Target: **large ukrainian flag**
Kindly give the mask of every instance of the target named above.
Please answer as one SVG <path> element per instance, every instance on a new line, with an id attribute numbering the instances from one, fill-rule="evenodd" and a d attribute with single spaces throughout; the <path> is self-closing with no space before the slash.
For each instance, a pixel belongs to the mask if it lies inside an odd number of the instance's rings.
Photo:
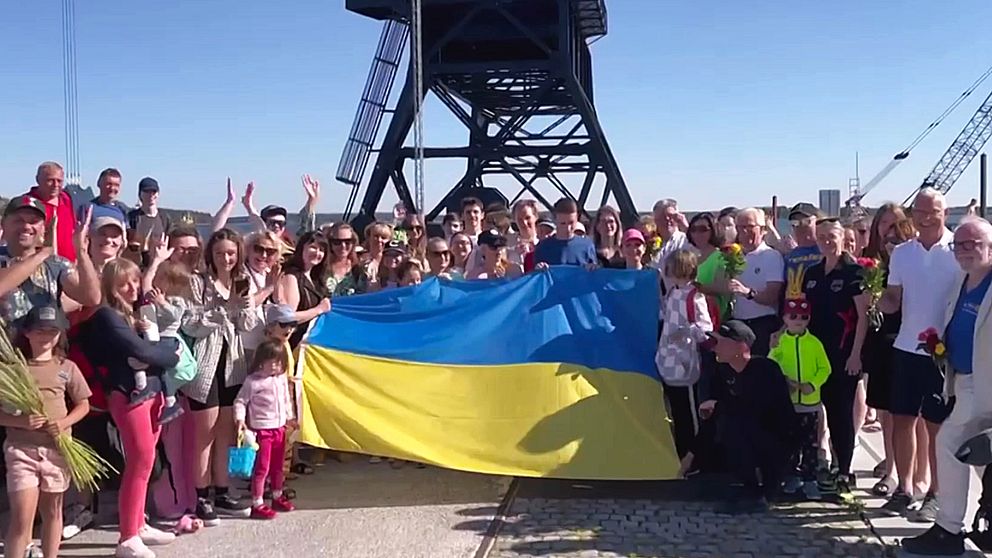
<path id="1" fill-rule="evenodd" d="M 654 363 L 659 299 L 657 275 L 651 271 L 587 270 L 563 267 L 509 281 L 450 282 L 431 279 L 416 287 L 334 300 L 332 311 L 316 322 L 303 349 L 304 389 L 301 442 L 320 447 L 418 461 L 461 470 L 504 475 L 585 479 L 670 479 L 677 475 L 678 463 L 665 412 L 662 388 Z"/>

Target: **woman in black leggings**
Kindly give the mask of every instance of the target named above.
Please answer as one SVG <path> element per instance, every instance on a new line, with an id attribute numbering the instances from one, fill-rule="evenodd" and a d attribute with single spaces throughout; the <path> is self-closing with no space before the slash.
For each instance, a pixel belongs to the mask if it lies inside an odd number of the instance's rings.
<path id="1" fill-rule="evenodd" d="M 811 305 L 812 315 L 809 329 L 823 344 L 831 365 L 831 373 L 821 392 L 830 436 L 837 462 L 838 476 L 822 488 L 828 491 L 834 490 L 841 495 L 848 494 L 853 483 L 851 476 L 851 464 L 855 443 L 854 406 L 858 383 L 862 373 L 862 351 L 868 327 L 867 312 L 870 295 L 864 292 L 862 284 L 862 268 L 850 254 L 843 252 L 844 229 L 836 219 L 825 219 L 817 224 L 816 239 L 824 260 L 806 270 L 804 278 L 804 294 Z"/>

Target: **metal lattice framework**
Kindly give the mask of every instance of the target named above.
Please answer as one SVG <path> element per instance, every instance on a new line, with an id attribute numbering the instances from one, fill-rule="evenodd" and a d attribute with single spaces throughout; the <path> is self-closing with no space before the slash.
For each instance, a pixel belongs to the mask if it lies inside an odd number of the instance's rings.
<path id="1" fill-rule="evenodd" d="M 414 121 L 416 89 L 411 71 L 393 111 L 386 107 L 391 76 L 383 70 L 382 60 L 399 62 L 396 51 L 383 52 L 383 45 L 392 45 L 386 34 L 407 35 L 406 27 L 394 23 L 410 21 L 410 0 L 347 0 L 348 9 L 387 22 L 354 128 L 341 161 L 338 179 L 354 187 L 349 212 L 357 198 L 369 154 L 376 151 L 367 130 L 376 130 L 385 113 L 392 115 L 354 221 L 359 227 L 372 220 L 389 184 L 409 210 L 424 213 L 430 221 L 443 211 L 457 208 L 462 198 L 473 195 L 486 201 L 496 194 L 508 203 L 527 195 L 549 208 L 558 196 L 573 197 L 585 212 L 590 201 L 602 205 L 614 199 L 625 222 L 633 222 L 638 215 L 597 116 L 593 101 L 590 40 L 606 34 L 605 0 L 423 0 L 423 94 L 432 93 L 468 131 L 467 146 L 423 148 L 425 159 L 448 158 L 465 160 L 465 172 L 448 193 L 431 207 L 418 207 L 405 177 L 404 164 L 415 157 L 415 148 L 405 144 Z M 490 188 L 490 177 L 510 177 L 499 186 Z M 511 182 L 517 185 L 509 191 L 505 185 Z"/>

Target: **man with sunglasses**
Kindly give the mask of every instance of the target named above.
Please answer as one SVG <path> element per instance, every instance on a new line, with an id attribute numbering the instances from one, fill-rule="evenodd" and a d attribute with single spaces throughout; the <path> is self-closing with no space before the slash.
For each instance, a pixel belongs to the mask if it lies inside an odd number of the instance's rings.
<path id="1" fill-rule="evenodd" d="M 802 285 L 805 270 L 821 261 L 822 255 L 816 243 L 816 226 L 818 221 L 824 217 L 823 213 L 813 204 L 805 202 L 799 202 L 790 209 L 788 217 L 791 225 L 791 234 L 797 246 L 784 255 L 785 271 L 784 279 L 788 284 L 790 277 L 794 277 L 797 284 Z"/>

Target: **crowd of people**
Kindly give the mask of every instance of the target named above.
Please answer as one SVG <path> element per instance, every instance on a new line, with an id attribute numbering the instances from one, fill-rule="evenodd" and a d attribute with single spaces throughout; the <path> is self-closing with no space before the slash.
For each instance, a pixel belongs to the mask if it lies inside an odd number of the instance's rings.
<path id="1" fill-rule="evenodd" d="M 306 175 L 300 231 L 289 232 L 287 208 L 271 205 L 256 211 L 251 183 L 241 200 L 254 229 L 245 236 L 226 225 L 238 202 L 232 183 L 205 240 L 191 224 L 172 222 L 159 207 L 160 184 L 149 176 L 138 181 L 139 206 L 131 210 L 121 202 L 122 174 L 112 167 L 99 174 L 99 196 L 76 208 L 64 190 L 62 166 L 50 161 L 39 166 L 34 188 L 9 202 L 3 213 L 0 253 L 0 316 L 44 392 L 46 416 L 21 416 L 0 409 L 11 520 L 4 545 L 8 557 L 28 553 L 36 514 L 42 515 L 41 551 L 57 557 L 60 541 L 93 524 L 100 494 L 71 490 L 67 466 L 54 447 L 54 435 L 70 431 L 119 467 L 119 557 L 154 558 L 150 546 L 168 544 L 180 533 L 219 523 L 220 516 L 268 519 L 293 510 L 294 493 L 285 481 L 313 472 L 294 444 L 301 380 L 295 360 L 310 323 L 330 308 L 334 298 L 417 284 L 430 276 L 452 281 L 510 279 L 558 265 L 653 271 L 659 278 L 658 372 L 663 381 L 674 440 L 686 476 L 711 469 L 735 472 L 743 485 L 727 511 L 758 512 L 783 494 L 816 501 L 828 493 L 849 498 L 853 484 L 852 458 L 859 429 L 880 428 L 885 440 L 885 459 L 876 467 L 874 492 L 889 499 L 884 509 L 934 526 L 903 545 L 917 553 L 961 554 L 970 470 L 953 456 L 988 420 L 990 350 L 985 343 L 992 273 L 992 224 L 969 216 L 953 233 L 946 227 L 947 202 L 939 192 L 923 189 L 908 210 L 888 203 L 869 216 L 840 220 L 802 202 L 789 210 L 790 231 L 782 236 L 765 210 L 729 208 L 686 218 L 674 200 L 660 200 L 649 215 L 625 230 L 619 212 L 605 205 L 589 221 L 573 199 L 562 198 L 546 217 L 532 199 L 490 208 L 471 196 L 444 217 L 436 237 L 420 216 L 397 208 L 394 222 L 374 222 L 359 232 L 346 223 L 315 223 L 320 183 Z M 250 433 L 260 447 L 246 500 L 239 497 L 228 476 L 228 450 Z M 919 335 L 931 329 L 939 333 L 947 355 L 931 355 Z M 148 516 L 176 521 L 170 532 L 152 527 Z M 883 274 L 884 290 L 867 279 L 873 268 Z"/>

